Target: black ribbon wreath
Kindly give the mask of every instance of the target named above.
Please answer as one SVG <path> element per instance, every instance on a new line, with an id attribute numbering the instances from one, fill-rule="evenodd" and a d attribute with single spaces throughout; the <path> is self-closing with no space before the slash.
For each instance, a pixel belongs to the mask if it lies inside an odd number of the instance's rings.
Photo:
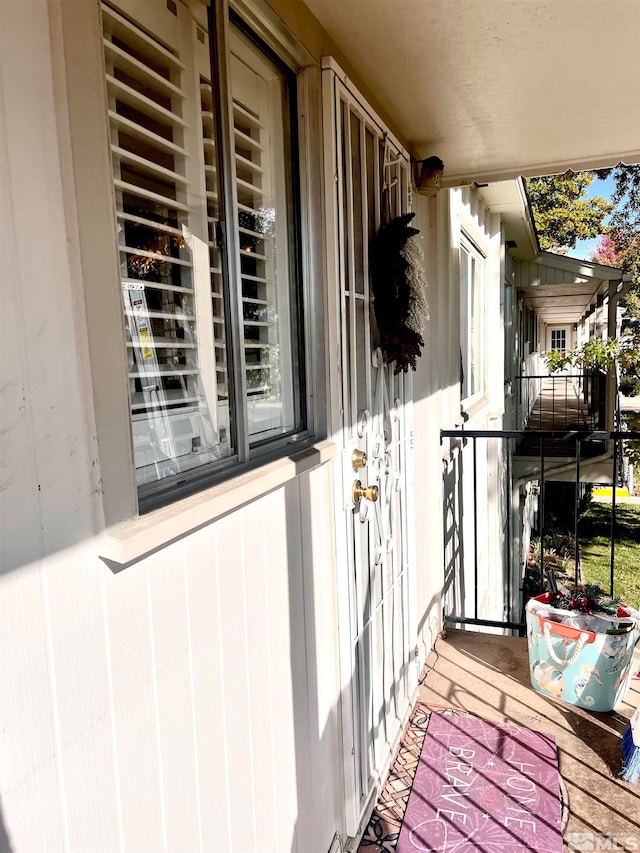
<path id="1" fill-rule="evenodd" d="M 410 265 L 403 253 L 407 241 L 413 236 L 419 234 L 419 230 L 408 225 L 416 214 L 412 212 L 395 217 L 381 227 L 372 244 L 371 251 L 371 275 L 374 310 L 380 338 L 380 345 L 388 362 L 395 362 L 394 373 L 408 372 L 409 368 L 416 370 L 417 360 L 421 355 L 424 342 L 421 334 L 409 325 L 414 297 L 408 276 Z"/>

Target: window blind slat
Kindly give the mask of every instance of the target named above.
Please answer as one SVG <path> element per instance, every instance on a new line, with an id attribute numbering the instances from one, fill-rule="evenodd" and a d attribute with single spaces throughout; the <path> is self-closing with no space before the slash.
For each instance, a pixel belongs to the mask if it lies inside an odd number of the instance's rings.
<path id="1" fill-rule="evenodd" d="M 183 71 L 187 68 L 178 57 L 115 10 L 103 3 L 101 5 L 106 32 L 117 35 L 143 53 L 148 51 L 175 69 Z"/>
<path id="2" fill-rule="evenodd" d="M 180 116 L 163 107 L 159 104 L 107 73 L 106 78 L 109 87 L 118 99 L 124 103 L 137 109 L 142 113 L 153 119 L 155 118 L 164 121 L 173 126 L 186 128 L 187 124 Z"/>
<path id="3" fill-rule="evenodd" d="M 138 76 L 138 78 L 149 81 L 152 85 L 160 89 L 170 95 L 173 95 L 182 99 L 186 99 L 186 93 L 168 80 L 109 40 L 105 38 L 103 41 L 106 52 L 112 55 L 113 64 L 119 68 L 128 71 L 129 76 Z"/>
<path id="4" fill-rule="evenodd" d="M 120 160 L 133 165 L 137 166 L 145 172 L 161 177 L 162 179 L 174 182 L 178 184 L 185 185 L 189 183 L 185 176 L 164 167 L 151 160 L 138 155 L 116 145 L 111 145 L 111 149 L 114 160 Z"/>
<path id="5" fill-rule="evenodd" d="M 114 185 L 116 188 L 148 200 L 155 201 L 171 210 L 183 211 L 188 214 L 189 210 L 187 205 L 165 196 L 145 189 L 119 179 L 114 179 Z"/>
<path id="6" fill-rule="evenodd" d="M 152 143 L 154 147 L 159 148 L 178 155 L 185 158 L 189 156 L 185 149 L 171 141 L 162 137 L 139 124 L 119 114 L 112 110 L 109 110 L 109 119 L 113 127 L 124 127 L 131 137 L 136 137 L 141 141 L 147 143 Z"/>

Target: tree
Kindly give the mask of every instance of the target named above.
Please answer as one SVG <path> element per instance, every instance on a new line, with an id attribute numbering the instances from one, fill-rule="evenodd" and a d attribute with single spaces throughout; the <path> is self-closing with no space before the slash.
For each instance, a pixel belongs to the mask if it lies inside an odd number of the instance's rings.
<path id="1" fill-rule="evenodd" d="M 609 177 L 613 178 L 615 182 L 615 189 L 611 199 L 613 210 L 608 227 L 615 231 L 623 231 L 640 232 L 640 165 L 636 164 L 627 165 L 620 162 L 614 167 L 606 169 L 595 170 L 593 174 L 603 180 Z"/>
<path id="2" fill-rule="evenodd" d="M 624 445 L 624 454 L 633 465 L 636 470 L 635 479 L 637 479 L 637 474 L 640 469 L 640 441 L 637 440 L 627 439 Z M 626 430 L 631 431 L 640 432 L 640 412 L 628 412 L 623 415 L 623 422 Z"/>
<path id="3" fill-rule="evenodd" d="M 599 264 L 614 267 L 620 267 L 621 259 L 621 254 L 616 247 L 616 243 L 610 234 L 604 234 L 601 238 L 595 249 L 591 253 L 591 260 Z"/>
<path id="4" fill-rule="evenodd" d="M 604 220 L 612 211 L 612 204 L 602 197 L 587 198 L 587 190 L 596 177 L 594 172 L 573 172 L 569 171 L 562 175 L 551 175 L 528 179 L 526 183 L 536 228 L 541 248 L 559 253 L 565 254 L 567 248 L 574 248 L 578 239 L 591 239 L 602 234 L 605 229 Z"/>
<path id="5" fill-rule="evenodd" d="M 624 348 L 620 363 L 621 371 L 620 382 L 621 390 L 628 396 L 640 396 L 640 228 L 635 230 L 630 227 L 623 228 L 608 228 L 592 254 L 592 260 L 617 267 L 631 275 L 632 281 L 628 292 L 619 302 L 624 311 L 621 333 Z"/>

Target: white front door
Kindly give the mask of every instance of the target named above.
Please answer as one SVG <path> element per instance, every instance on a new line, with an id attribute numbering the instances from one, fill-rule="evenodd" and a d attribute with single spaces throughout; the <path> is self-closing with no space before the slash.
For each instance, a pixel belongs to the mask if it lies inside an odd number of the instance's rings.
<path id="1" fill-rule="evenodd" d="M 342 689 L 342 714 L 347 833 L 352 836 L 389 763 L 407 714 L 415 682 L 410 587 L 413 581 L 411 494 L 407 474 L 411 464 L 411 376 L 393 373 L 393 365 L 387 367 L 378 344 L 369 279 L 369 247 L 381 223 L 381 211 L 386 208 L 392 216 L 407 211 L 409 198 L 409 159 L 332 60 L 326 60 L 323 72 L 328 260 L 329 276 L 335 276 L 331 347 L 335 356 L 331 365 L 333 428 L 342 450 L 336 480 L 338 510 L 337 531 Z M 376 487 L 358 499 L 353 483 Z M 382 191 L 384 183 L 389 187 L 389 205 Z M 359 452 L 366 454 L 366 464 L 360 467 Z"/>

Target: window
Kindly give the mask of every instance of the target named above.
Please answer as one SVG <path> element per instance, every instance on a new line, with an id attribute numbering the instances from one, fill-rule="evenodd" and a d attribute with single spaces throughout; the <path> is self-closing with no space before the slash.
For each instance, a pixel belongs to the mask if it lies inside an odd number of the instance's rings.
<path id="1" fill-rule="evenodd" d="M 114 5 L 102 5 L 110 133 L 127 356 L 133 451 L 140 507 L 144 511 L 176 499 L 237 468 L 235 463 L 251 463 L 282 448 L 305 431 L 304 360 L 298 242 L 296 75 L 235 17 L 216 38 L 229 49 L 216 52 L 230 59 L 219 75 L 212 70 L 207 19 L 197 8 L 198 21 L 180 1 L 151 9 L 132 0 L 120 0 Z"/>
<path id="2" fill-rule="evenodd" d="M 560 351 L 563 355 L 566 350 L 566 329 L 560 329 L 558 330 L 551 330 L 551 351 Z"/>
<path id="3" fill-rule="evenodd" d="M 463 238 L 460 249 L 460 285 L 461 307 L 461 400 L 470 401 L 482 395 L 484 385 L 484 258 L 469 241 Z"/>

